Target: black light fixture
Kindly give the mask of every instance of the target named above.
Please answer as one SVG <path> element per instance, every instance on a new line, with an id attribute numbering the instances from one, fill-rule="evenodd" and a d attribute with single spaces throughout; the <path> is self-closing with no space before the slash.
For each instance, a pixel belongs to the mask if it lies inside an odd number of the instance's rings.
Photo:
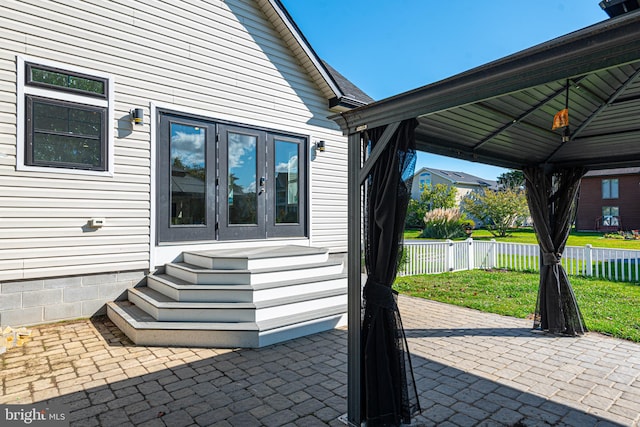
<path id="1" fill-rule="evenodd" d="M 136 108 L 131 110 L 130 111 L 131 119 L 134 124 L 139 125 L 143 125 L 144 123 L 144 112 L 143 108 Z"/>
<path id="2" fill-rule="evenodd" d="M 321 140 L 316 142 L 316 150 L 320 152 L 324 152 L 326 148 L 325 147 L 325 141 L 323 140 Z"/>

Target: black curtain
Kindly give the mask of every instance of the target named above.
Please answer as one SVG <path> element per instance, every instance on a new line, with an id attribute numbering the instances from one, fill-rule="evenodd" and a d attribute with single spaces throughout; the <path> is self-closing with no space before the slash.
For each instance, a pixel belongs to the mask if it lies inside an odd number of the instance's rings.
<path id="1" fill-rule="evenodd" d="M 367 186 L 366 208 L 364 213 L 365 237 L 365 263 L 368 275 L 363 292 L 364 314 L 362 326 L 362 373 L 361 392 L 362 414 L 368 426 L 394 426 L 410 422 L 412 416 L 420 411 L 408 348 L 397 304 L 397 294 L 392 288 L 401 256 L 401 246 L 407 207 L 411 191 L 411 178 L 414 172 L 416 155 L 414 130 L 418 123 L 414 118 L 402 122 L 372 169 L 366 182 Z M 384 127 L 367 131 L 366 148 L 372 150 L 383 133 Z"/>
<path id="2" fill-rule="evenodd" d="M 526 181 L 526 192 L 534 227 L 539 244 L 542 258 L 540 273 L 540 283 L 535 313 L 534 328 L 556 334 L 567 335 L 582 335 L 586 330 L 576 299 L 565 270 L 561 264 L 561 259 L 575 216 L 577 197 L 580 181 L 585 172 L 585 168 L 568 168 L 556 170 L 546 170 L 542 168 L 527 168 L 523 170 Z"/>

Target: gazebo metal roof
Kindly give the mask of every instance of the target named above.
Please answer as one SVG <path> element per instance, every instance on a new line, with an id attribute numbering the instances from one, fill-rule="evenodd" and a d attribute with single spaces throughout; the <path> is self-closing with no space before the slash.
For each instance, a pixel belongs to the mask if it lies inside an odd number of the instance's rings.
<path id="1" fill-rule="evenodd" d="M 613 18 L 435 83 L 352 110 L 333 117 L 347 135 L 414 117 L 420 121 L 417 130 L 417 150 L 514 169 L 548 164 L 561 167 L 580 165 L 592 169 L 635 166 L 640 160 L 640 77 L 640 11 Z M 551 130 L 554 114 L 565 107 L 567 83 L 569 88 L 570 141 L 562 143 L 562 129 Z"/>

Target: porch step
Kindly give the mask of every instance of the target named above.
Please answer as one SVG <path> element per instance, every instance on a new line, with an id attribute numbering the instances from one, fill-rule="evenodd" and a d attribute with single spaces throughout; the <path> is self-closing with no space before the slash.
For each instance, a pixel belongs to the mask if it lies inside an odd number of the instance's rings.
<path id="1" fill-rule="evenodd" d="M 317 333 L 346 325 L 346 307 L 336 308 L 331 312 L 325 311 L 313 311 L 297 316 L 288 316 L 265 322 L 243 322 L 231 323 L 201 322 L 163 322 L 157 321 L 147 313 L 128 301 L 116 301 L 107 304 L 107 311 L 111 320 L 137 345 L 152 346 L 176 346 L 218 348 L 257 348 Z"/>
<path id="2" fill-rule="evenodd" d="M 327 290 L 278 298 L 255 303 L 239 302 L 178 302 L 148 287 L 128 289 L 128 300 L 133 303 L 159 321 L 210 322 L 255 322 L 266 321 L 289 315 L 293 316 L 316 310 L 330 309 L 337 306 L 345 306 L 347 302 L 346 289 Z"/>
<path id="3" fill-rule="evenodd" d="M 173 276 L 194 284 L 216 284 L 239 285 L 254 285 L 267 283 L 277 281 L 285 277 L 289 280 L 293 280 L 311 277 L 321 277 L 327 275 L 333 275 L 342 272 L 344 266 L 340 263 L 327 261 L 322 263 L 308 264 L 289 266 L 270 268 L 264 268 L 248 270 L 217 270 L 205 268 L 185 263 L 169 263 L 165 266 L 166 274 Z"/>
<path id="4" fill-rule="evenodd" d="M 183 254 L 184 262 L 166 264 L 164 274 L 148 274 L 146 285 L 128 290 L 128 301 L 112 302 L 107 305 L 107 313 L 114 322 L 135 344 L 169 346 L 174 345 L 216 347 L 258 347 L 346 325 L 347 297 L 347 280 L 342 262 L 330 257 L 325 249 L 291 246 L 261 249 L 191 252 Z"/>
<path id="5" fill-rule="evenodd" d="M 248 303 L 264 301 L 282 297 L 311 293 L 320 290 L 328 290 L 345 289 L 345 274 L 328 275 L 316 278 L 309 278 L 266 283 L 255 285 L 195 285 L 189 282 L 164 274 L 149 274 L 147 278 L 147 286 L 179 302 L 206 302 L 210 301 L 225 302 L 243 302 Z"/>
<path id="6" fill-rule="evenodd" d="M 216 251 L 184 252 L 183 255 L 185 263 L 211 270 L 249 270 L 275 268 L 308 264 L 325 263 L 328 259 L 328 249 L 298 246 L 289 246 L 228 250 L 223 253 Z"/>

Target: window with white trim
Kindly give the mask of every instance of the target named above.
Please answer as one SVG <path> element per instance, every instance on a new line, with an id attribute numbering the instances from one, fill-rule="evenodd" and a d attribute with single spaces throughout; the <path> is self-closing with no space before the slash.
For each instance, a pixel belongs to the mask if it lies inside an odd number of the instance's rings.
<path id="1" fill-rule="evenodd" d="M 96 174 L 110 173 L 111 165 L 113 138 L 112 126 L 113 108 L 113 82 L 110 76 L 69 66 L 18 57 L 18 122 L 19 126 L 18 169 L 40 170 Z"/>

